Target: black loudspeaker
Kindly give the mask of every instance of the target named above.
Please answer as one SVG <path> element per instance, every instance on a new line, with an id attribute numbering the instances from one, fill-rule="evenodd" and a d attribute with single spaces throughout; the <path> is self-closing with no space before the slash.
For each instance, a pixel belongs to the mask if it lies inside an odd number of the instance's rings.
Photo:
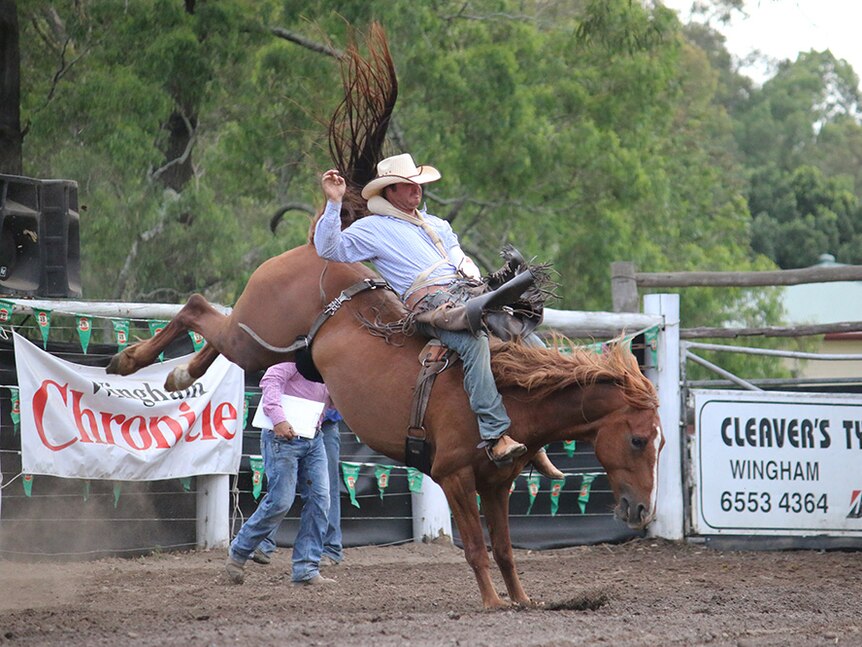
<path id="1" fill-rule="evenodd" d="M 82 295 L 80 277 L 80 246 L 77 183 L 69 180 L 43 180 L 26 177 L 0 174 L 0 296 L 78 297 Z"/>

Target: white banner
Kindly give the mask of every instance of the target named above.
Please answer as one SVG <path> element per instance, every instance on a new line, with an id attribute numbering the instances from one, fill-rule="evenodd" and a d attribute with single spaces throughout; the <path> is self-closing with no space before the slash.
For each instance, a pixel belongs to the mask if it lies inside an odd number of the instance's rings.
<path id="1" fill-rule="evenodd" d="M 104 368 L 77 365 L 52 356 L 15 333 L 14 346 L 20 393 L 21 416 L 22 471 L 26 473 L 78 478 L 124 480 L 155 480 L 207 474 L 232 474 L 238 471 L 241 456 L 244 385 L 244 371 L 220 355 L 206 373 L 186 390 L 170 393 L 163 386 L 167 374 L 176 366 L 188 363 L 191 356 L 158 363 L 125 377 L 107 374 Z"/>
<path id="2" fill-rule="evenodd" d="M 692 455 L 694 484 L 693 499 L 695 530 L 698 534 L 851 535 L 862 533 L 862 473 L 859 468 L 862 457 L 862 397 L 844 394 L 694 390 L 695 436 Z"/>

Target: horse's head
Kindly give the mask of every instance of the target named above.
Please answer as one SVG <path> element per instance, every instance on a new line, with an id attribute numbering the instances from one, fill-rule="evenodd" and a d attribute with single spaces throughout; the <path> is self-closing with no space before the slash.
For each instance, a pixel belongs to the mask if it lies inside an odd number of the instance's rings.
<path id="1" fill-rule="evenodd" d="M 609 415 L 596 436 L 594 443 L 595 453 L 605 469 L 617 503 L 615 515 L 634 529 L 642 529 L 653 520 L 655 513 L 659 454 L 665 442 L 656 408 L 641 409 L 626 407 Z"/>
<path id="2" fill-rule="evenodd" d="M 516 343 L 495 344 L 492 366 L 498 386 L 523 389 L 519 398 L 506 401 L 514 412 L 520 398 L 534 401 L 543 400 L 552 404 L 542 414 L 532 404 L 524 414 L 530 418 L 523 426 L 535 428 L 536 440 L 544 444 L 550 438 L 582 439 L 592 442 L 598 459 L 605 469 L 617 501 L 616 515 L 634 528 L 644 528 L 655 516 L 658 458 L 664 443 L 658 412 L 658 400 L 656 388 L 641 371 L 627 344 L 610 344 L 600 355 L 584 348 L 567 347 L 569 352 L 561 353 L 557 342 L 555 349 Z"/>

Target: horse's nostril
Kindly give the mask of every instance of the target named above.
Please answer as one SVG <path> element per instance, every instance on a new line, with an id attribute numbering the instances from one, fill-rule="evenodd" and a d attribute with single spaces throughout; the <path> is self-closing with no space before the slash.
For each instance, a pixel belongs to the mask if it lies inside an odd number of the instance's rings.
<path id="1" fill-rule="evenodd" d="M 639 504 L 637 507 L 637 519 L 642 522 L 645 521 L 648 515 L 647 509 L 644 504 Z"/>
<path id="2" fill-rule="evenodd" d="M 630 509 L 630 505 L 629 501 L 626 496 L 621 496 L 619 500 L 619 507 L 620 515 L 622 519 L 627 520 L 629 516 Z"/>

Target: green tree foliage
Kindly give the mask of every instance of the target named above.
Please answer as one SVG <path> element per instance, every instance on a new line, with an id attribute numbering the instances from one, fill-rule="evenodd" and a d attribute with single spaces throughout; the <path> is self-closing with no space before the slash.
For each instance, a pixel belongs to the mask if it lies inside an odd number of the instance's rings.
<path id="1" fill-rule="evenodd" d="M 859 263 L 862 258 L 859 244 L 862 237 L 860 203 L 849 187 L 849 182 L 825 177 L 818 168 L 810 166 L 800 166 L 791 172 L 784 172 L 772 166 L 756 172 L 752 180 L 750 203 L 754 219 L 752 244 L 754 248 L 775 261 L 781 268 L 794 268 L 815 265 L 821 253 L 828 252 L 850 263 Z"/>
<path id="2" fill-rule="evenodd" d="M 802 53 L 795 62 L 784 62 L 775 77 L 765 83 L 761 91 L 752 93 L 747 101 L 736 106 L 737 140 L 751 180 L 748 198 L 753 221 L 753 250 L 764 254 L 782 268 L 795 268 L 813 265 L 821 254 L 829 252 L 845 263 L 860 262 L 859 242 L 862 237 L 862 172 L 858 163 L 862 158 L 862 131 L 858 77 L 847 62 L 836 59 L 827 51 Z"/>

